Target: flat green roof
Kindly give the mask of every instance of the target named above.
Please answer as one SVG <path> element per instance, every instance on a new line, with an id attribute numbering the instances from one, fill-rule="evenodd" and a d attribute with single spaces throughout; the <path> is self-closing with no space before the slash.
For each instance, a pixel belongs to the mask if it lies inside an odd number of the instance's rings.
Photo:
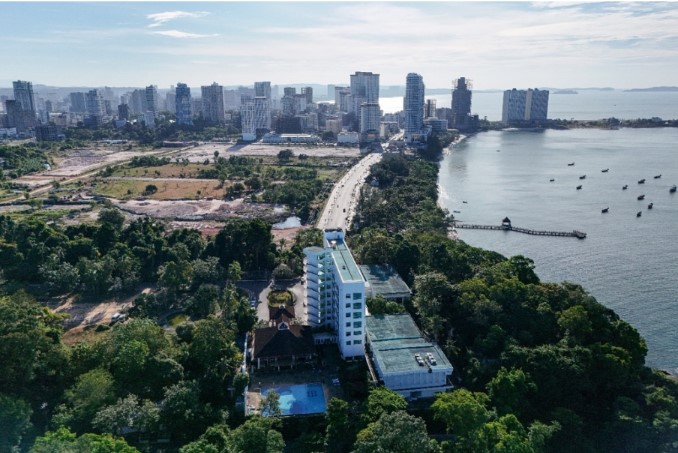
<path id="1" fill-rule="evenodd" d="M 364 278 L 354 259 L 344 241 L 340 239 L 331 241 L 335 245 L 332 248 L 332 255 L 335 261 L 337 269 L 339 272 L 343 282 L 356 281 L 364 281 Z"/>
<path id="2" fill-rule="evenodd" d="M 366 331 L 373 359 L 379 366 L 383 373 L 416 372 L 427 372 L 429 365 L 432 369 L 443 368 L 453 369 L 451 364 L 438 345 L 423 338 L 414 321 L 409 314 L 400 314 L 398 315 L 375 315 L 366 317 Z M 419 354 L 425 362 L 423 366 L 418 364 L 414 354 Z M 429 352 L 434 358 L 437 365 L 432 365 L 426 358 Z"/>
<path id="3" fill-rule="evenodd" d="M 396 270 L 388 264 L 384 265 L 374 264 L 372 265 L 360 265 L 359 267 L 363 275 L 369 284 L 372 292 L 373 296 L 382 295 L 388 299 L 389 296 L 400 297 L 411 295 L 411 291 L 407 284 L 402 279 Z"/>

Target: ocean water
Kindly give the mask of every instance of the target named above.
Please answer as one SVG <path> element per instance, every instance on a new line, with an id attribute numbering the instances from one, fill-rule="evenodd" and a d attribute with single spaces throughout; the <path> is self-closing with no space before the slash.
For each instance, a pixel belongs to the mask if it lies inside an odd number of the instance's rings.
<path id="1" fill-rule="evenodd" d="M 613 117 L 621 119 L 630 119 L 659 117 L 665 119 L 678 119 L 678 92 L 626 92 L 619 90 L 606 91 L 594 90 L 581 90 L 575 95 L 559 94 L 550 93 L 548 117 L 552 119 L 567 119 L 590 120 Z M 472 112 L 479 115 L 481 119 L 485 117 L 491 121 L 501 121 L 502 112 L 503 92 L 473 92 L 472 99 Z M 385 113 L 393 113 L 403 109 L 403 97 L 398 97 L 380 98 L 380 106 Z M 426 98 L 436 99 L 438 108 L 444 107 L 449 108 L 451 104 L 451 94 L 426 96 Z"/>
<path id="2" fill-rule="evenodd" d="M 498 252 L 506 256 L 524 255 L 534 260 L 537 273 L 543 281 L 571 281 L 581 284 L 601 303 L 611 308 L 639 331 L 648 344 L 647 365 L 678 374 L 678 193 L 669 194 L 670 185 L 678 184 L 678 128 L 605 130 L 591 129 L 532 132 L 512 130 L 481 133 L 462 141 L 442 160 L 439 178 L 440 204 L 450 211 L 459 210 L 457 218 L 469 223 L 498 224 L 507 215 L 515 226 L 556 231 L 582 230 L 588 234 L 587 239 L 531 236 L 513 232 L 473 230 L 459 230 L 459 237 L 469 244 Z M 636 200 L 639 194 L 645 194 L 645 201 Z M 600 213 L 608 206 L 609 214 Z M 653 209 L 647 209 L 650 202 L 654 203 Z"/>

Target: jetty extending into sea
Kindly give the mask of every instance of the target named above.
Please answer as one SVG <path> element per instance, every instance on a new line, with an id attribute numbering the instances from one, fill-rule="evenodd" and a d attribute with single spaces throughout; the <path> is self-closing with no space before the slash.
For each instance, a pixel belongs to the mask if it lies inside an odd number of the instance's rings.
<path id="1" fill-rule="evenodd" d="M 552 231 L 536 230 L 512 226 L 509 219 L 505 218 L 500 225 L 492 225 L 470 224 L 455 220 L 453 223 L 454 228 L 459 229 L 475 229 L 492 230 L 513 231 L 525 234 L 541 236 L 570 237 L 575 237 L 579 239 L 583 239 L 586 238 L 586 233 L 581 231 L 575 230 L 570 232 Z"/>

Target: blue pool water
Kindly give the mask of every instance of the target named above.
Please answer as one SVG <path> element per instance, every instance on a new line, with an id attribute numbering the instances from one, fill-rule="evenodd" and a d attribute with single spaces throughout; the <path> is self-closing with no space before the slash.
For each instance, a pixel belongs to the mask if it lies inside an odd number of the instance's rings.
<path id="1" fill-rule="evenodd" d="M 312 384 L 307 384 L 287 386 L 269 387 L 262 390 L 262 394 L 265 395 L 272 390 L 276 391 L 280 396 L 280 407 L 282 411 L 282 415 L 298 415 L 322 413 L 326 412 L 326 403 L 323 388 L 320 383 L 314 383 Z"/>

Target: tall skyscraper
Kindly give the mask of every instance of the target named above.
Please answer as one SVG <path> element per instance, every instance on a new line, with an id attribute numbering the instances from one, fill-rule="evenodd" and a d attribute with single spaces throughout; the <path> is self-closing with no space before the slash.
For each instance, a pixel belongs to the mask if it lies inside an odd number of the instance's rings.
<path id="1" fill-rule="evenodd" d="M 242 139 L 244 141 L 252 141 L 256 140 L 256 121 L 255 100 L 247 98 L 240 106 Z"/>
<path id="2" fill-rule="evenodd" d="M 415 73 L 408 73 L 406 80 L 406 91 L 404 99 L 404 108 L 405 120 L 404 125 L 406 142 L 412 142 L 416 136 L 421 134 L 423 128 L 425 95 L 425 88 L 422 76 Z"/>
<path id="3" fill-rule="evenodd" d="M 360 131 L 365 129 L 360 123 L 362 116 L 361 105 L 366 103 L 371 104 L 378 104 L 379 100 L 379 74 L 374 74 L 371 72 L 357 72 L 350 77 L 351 104 L 349 107 L 349 112 L 355 113 L 357 121 L 353 127 Z"/>
<path id="4" fill-rule="evenodd" d="M 157 87 L 153 85 L 149 85 L 145 89 L 146 107 L 147 111 L 151 113 L 154 117 L 157 117 L 159 110 L 159 100 L 158 96 Z"/>
<path id="5" fill-rule="evenodd" d="M 271 123 L 270 104 L 269 99 L 263 96 L 255 96 L 254 101 L 254 126 L 255 130 L 260 129 L 271 129 Z"/>
<path id="6" fill-rule="evenodd" d="M 271 81 L 263 81 L 259 82 L 254 82 L 254 93 L 255 97 L 264 97 L 270 100 L 271 98 Z"/>
<path id="7" fill-rule="evenodd" d="M 549 90 L 527 89 L 529 90 L 518 90 L 514 89 L 505 91 L 503 99 L 502 121 L 506 124 L 532 123 L 547 120 Z"/>
<path id="8" fill-rule="evenodd" d="M 347 112 L 349 107 L 347 101 L 347 96 L 350 96 L 350 87 L 343 87 L 335 86 L 334 89 L 335 111 Z"/>
<path id="9" fill-rule="evenodd" d="M 369 134 L 378 139 L 379 135 L 380 122 L 381 118 L 380 106 L 376 103 L 363 103 L 360 107 L 360 132 L 364 141 L 366 134 Z"/>
<path id="10" fill-rule="evenodd" d="M 32 84 L 33 83 L 19 80 L 14 82 L 13 83 L 14 99 L 16 100 L 18 105 L 22 110 L 26 112 L 31 112 L 35 117 L 36 109 L 35 101 Z"/>
<path id="11" fill-rule="evenodd" d="M 309 105 L 313 103 L 313 88 L 311 87 L 303 87 L 301 90 L 301 94 L 305 95 L 306 99 L 306 104 Z"/>
<path id="12" fill-rule="evenodd" d="M 104 100 L 100 91 L 96 89 L 94 89 L 87 92 L 85 96 L 86 110 L 87 115 L 85 119 L 85 124 L 92 126 L 96 126 L 100 125 L 105 112 Z"/>
<path id="13" fill-rule="evenodd" d="M 190 88 L 185 83 L 178 83 L 175 92 L 175 100 L 177 124 L 182 125 L 193 125 L 192 117 Z"/>
<path id="14" fill-rule="evenodd" d="M 225 117 L 224 104 L 223 87 L 215 82 L 209 86 L 201 86 L 202 102 L 202 114 L 205 121 L 214 124 L 220 124 L 224 123 Z"/>
<path id="15" fill-rule="evenodd" d="M 468 127 L 470 123 L 470 119 L 472 94 L 472 81 L 468 80 L 464 77 L 461 77 L 453 82 L 454 87 L 452 93 L 451 114 L 452 128 L 460 129 L 464 129 Z"/>
<path id="16" fill-rule="evenodd" d="M 166 94 L 165 101 L 165 109 L 171 113 L 176 114 L 176 91 L 175 86 L 171 85 L 169 90 Z"/>
<path id="17" fill-rule="evenodd" d="M 436 108 L 437 104 L 436 99 L 429 99 L 427 100 L 426 100 L 424 116 L 426 118 L 435 118 L 436 116 Z"/>

